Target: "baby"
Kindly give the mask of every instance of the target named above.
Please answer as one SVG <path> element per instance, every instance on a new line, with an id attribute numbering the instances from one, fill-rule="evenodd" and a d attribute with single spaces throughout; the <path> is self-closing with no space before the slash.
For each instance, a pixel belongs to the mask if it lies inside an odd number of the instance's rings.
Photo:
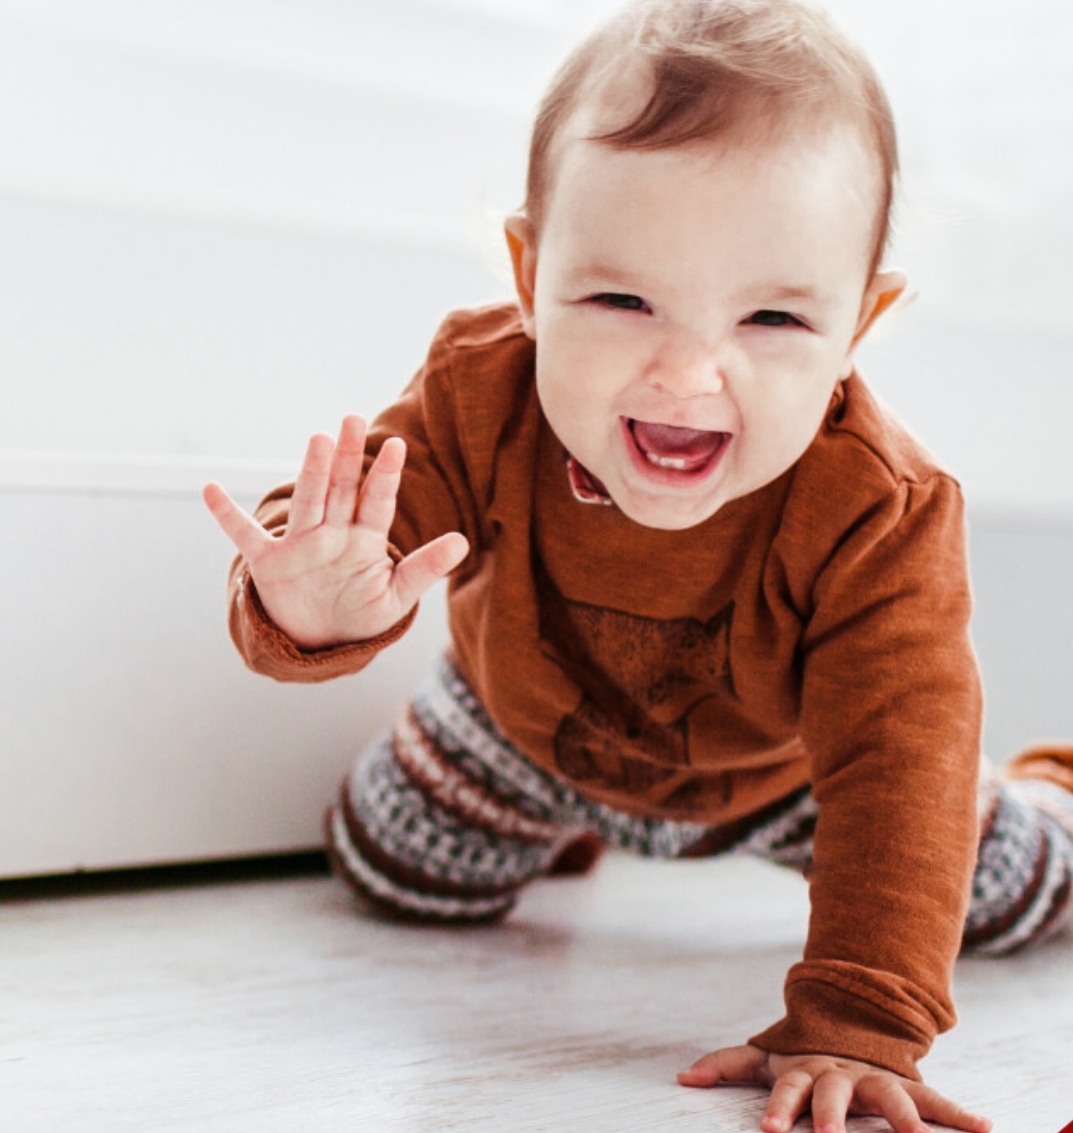
<path id="1" fill-rule="evenodd" d="M 313 436 L 296 482 L 270 494 L 250 517 L 215 484 L 204 491 L 209 508 L 241 554 L 232 572 L 231 631 L 249 666 L 282 680 L 316 681 L 356 671 L 407 630 L 422 592 L 448 577 L 451 648 L 390 736 L 359 757 L 327 819 L 335 866 L 371 904 L 410 920 L 475 922 L 503 917 L 530 879 L 589 867 L 604 844 L 668 858 L 750 852 L 806 873 L 812 909 L 804 957 L 787 974 L 784 1017 L 740 1046 L 715 1050 L 679 1076 L 685 1086 L 755 1081 L 772 1087 L 762 1128 L 782 1133 L 809 1109 L 819 1133 L 841 1133 L 848 1111 L 881 1114 L 898 1133 L 919 1133 L 924 1118 L 983 1133 L 990 1125 L 922 1084 L 915 1063 L 954 1021 L 950 971 L 962 947 L 1009 952 L 1068 922 L 1073 858 L 1073 758 L 1062 750 L 1023 755 L 1000 781 L 980 776 L 981 689 L 967 629 L 971 610 L 959 485 L 877 404 L 854 368 L 855 347 L 906 286 L 900 273 L 882 270 L 897 163 L 891 112 L 869 63 L 817 11 L 794 0 L 662 0 L 632 5 L 575 50 L 555 79 L 535 121 L 525 209 L 506 223 L 518 301 L 449 316 L 415 379 L 372 425 L 347 416 L 337 437 Z"/>

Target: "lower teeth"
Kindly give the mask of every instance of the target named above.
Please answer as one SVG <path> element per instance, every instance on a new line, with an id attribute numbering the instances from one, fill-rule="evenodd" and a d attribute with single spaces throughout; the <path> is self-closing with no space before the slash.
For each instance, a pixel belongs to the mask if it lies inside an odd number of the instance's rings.
<path id="1" fill-rule="evenodd" d="M 666 469 L 684 471 L 687 469 L 688 465 L 686 460 L 682 458 L 677 458 L 660 456 L 647 451 L 644 455 L 649 462 L 659 467 Z"/>

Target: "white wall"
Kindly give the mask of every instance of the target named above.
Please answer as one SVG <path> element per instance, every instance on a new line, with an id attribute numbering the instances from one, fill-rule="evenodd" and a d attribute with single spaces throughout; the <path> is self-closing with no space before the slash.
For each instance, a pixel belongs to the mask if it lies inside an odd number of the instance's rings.
<path id="1" fill-rule="evenodd" d="M 193 4 L 107 0 L 95 5 L 31 0 L 0 7 L 0 243 L 5 251 L 0 293 L 6 331 L 0 338 L 0 447 L 131 453 L 294 457 L 313 428 L 331 428 L 345 409 L 375 410 L 417 364 L 430 331 L 448 305 L 483 300 L 502 292 L 482 243 L 490 209 L 517 202 L 525 119 L 548 52 L 549 33 L 430 3 L 255 3 L 245 0 Z"/>

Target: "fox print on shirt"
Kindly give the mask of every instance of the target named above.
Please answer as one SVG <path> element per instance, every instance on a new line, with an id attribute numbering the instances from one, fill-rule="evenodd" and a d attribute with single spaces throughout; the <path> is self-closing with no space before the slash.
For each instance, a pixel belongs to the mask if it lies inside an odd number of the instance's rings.
<path id="1" fill-rule="evenodd" d="M 574 783 L 593 782 L 642 794 L 690 765 L 690 718 L 700 704 L 715 696 L 737 697 L 729 652 L 734 613 L 733 600 L 705 622 L 693 617 L 661 620 L 549 596 L 541 608 L 542 637 L 557 643 L 553 658 L 583 690 L 579 706 L 561 721 L 554 740 L 554 757 L 559 770 Z"/>

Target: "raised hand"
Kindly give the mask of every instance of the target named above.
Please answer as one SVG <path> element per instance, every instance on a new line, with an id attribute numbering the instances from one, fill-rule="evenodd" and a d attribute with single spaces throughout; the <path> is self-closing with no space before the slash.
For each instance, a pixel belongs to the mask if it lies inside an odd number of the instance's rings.
<path id="1" fill-rule="evenodd" d="M 771 1087 L 771 1096 L 760 1127 L 766 1133 L 789 1133 L 797 1118 L 810 1109 L 815 1133 L 845 1133 L 847 1113 L 883 1116 L 896 1133 L 931 1133 L 924 1120 L 936 1121 L 951 1128 L 974 1133 L 989 1133 L 991 1121 L 970 1113 L 927 1086 L 867 1063 L 824 1055 L 774 1055 L 750 1045 L 722 1049 L 706 1055 L 677 1076 L 680 1085 L 704 1087 L 723 1085 L 759 1084 Z"/>
<path id="2" fill-rule="evenodd" d="M 399 437 L 387 440 L 363 479 L 362 466 L 367 427 L 364 418 L 351 414 L 343 419 L 337 442 L 323 433 L 311 437 L 294 489 L 287 526 L 282 536 L 273 536 L 215 483 L 206 484 L 203 494 L 210 511 L 246 561 L 264 608 L 275 623 L 301 648 L 314 649 L 373 638 L 390 628 L 411 610 L 425 590 L 456 567 L 468 552 L 468 541 L 458 532 L 444 534 L 397 562 L 388 554 L 388 533 L 394 517 L 398 489 L 405 460 L 405 444 Z"/>

